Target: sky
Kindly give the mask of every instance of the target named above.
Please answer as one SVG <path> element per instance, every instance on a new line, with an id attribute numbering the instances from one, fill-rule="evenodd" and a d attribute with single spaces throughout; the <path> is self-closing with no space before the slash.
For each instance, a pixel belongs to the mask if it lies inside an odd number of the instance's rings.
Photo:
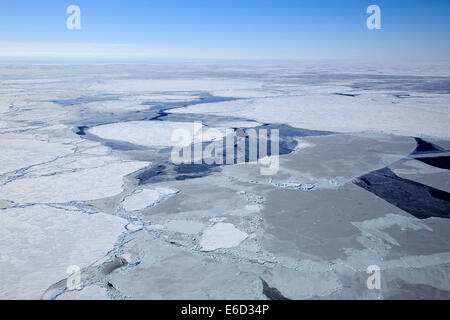
<path id="1" fill-rule="evenodd" d="M 450 61 L 450 0 L 213 0 L 38 0 L 0 0 L 0 57 L 100 58 L 142 59 L 149 58 L 255 59 L 355 59 L 370 60 L 397 59 L 401 60 Z M 67 9 L 71 5 L 78 5 L 81 10 L 81 30 L 70 30 L 66 27 Z M 381 30 L 368 30 L 366 20 L 371 15 L 366 12 L 368 5 L 378 5 L 381 10 Z"/>

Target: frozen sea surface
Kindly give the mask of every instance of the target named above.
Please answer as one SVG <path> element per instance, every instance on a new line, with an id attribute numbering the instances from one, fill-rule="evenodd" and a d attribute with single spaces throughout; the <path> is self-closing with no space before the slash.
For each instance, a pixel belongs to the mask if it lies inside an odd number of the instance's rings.
<path id="1" fill-rule="evenodd" d="M 398 65 L 299 63 L 210 64 L 180 64 L 1 64 L 0 69 L 0 299 L 411 299 L 450 299 L 450 182 L 449 163 L 450 149 L 450 69 L 448 65 Z M 224 147 L 225 152 L 239 150 L 239 141 L 248 141 L 248 132 L 278 129 L 280 140 L 279 170 L 271 176 L 261 176 L 262 161 L 250 164 L 174 164 L 171 157 L 173 131 L 191 128 L 194 122 L 202 122 L 202 130 L 215 129 L 219 133 L 206 141 L 226 137 L 230 130 L 238 135 L 237 144 Z M 381 290 L 367 289 L 367 267 L 375 265 L 381 270 Z M 76 265 L 81 275 L 74 280 L 69 272 Z M 273 140 L 265 138 L 258 140 L 260 145 Z"/>

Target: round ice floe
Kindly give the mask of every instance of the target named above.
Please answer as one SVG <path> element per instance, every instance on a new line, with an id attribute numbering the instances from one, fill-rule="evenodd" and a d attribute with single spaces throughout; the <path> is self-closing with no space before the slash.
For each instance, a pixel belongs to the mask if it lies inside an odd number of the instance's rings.
<path id="1" fill-rule="evenodd" d="M 126 230 L 131 231 L 138 231 L 143 229 L 143 224 L 141 223 L 135 222 L 137 223 L 132 223 L 128 224 L 125 226 Z"/>
<path id="2" fill-rule="evenodd" d="M 203 126 L 195 126 L 194 123 L 183 122 L 155 121 L 133 121 L 135 122 L 116 123 L 98 126 L 89 130 L 90 133 L 104 139 L 128 142 L 137 145 L 151 147 L 170 147 L 180 145 L 179 133 L 186 133 L 187 137 L 192 141 L 194 136 Z M 187 141 L 186 145 L 190 145 L 192 143 Z"/>

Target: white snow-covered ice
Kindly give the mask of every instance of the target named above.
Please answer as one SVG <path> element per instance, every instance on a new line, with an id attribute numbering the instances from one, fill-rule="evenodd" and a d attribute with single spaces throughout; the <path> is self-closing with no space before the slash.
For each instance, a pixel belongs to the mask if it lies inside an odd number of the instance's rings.
<path id="1" fill-rule="evenodd" d="M 251 99 L 196 105 L 181 109 L 173 109 L 168 112 L 180 113 L 211 114 L 225 116 L 237 116 L 255 120 L 264 123 L 284 123 L 299 128 L 347 133 L 354 132 L 374 131 L 383 133 L 410 136 L 428 136 L 444 138 L 450 138 L 450 132 L 447 126 L 450 121 L 450 113 L 448 108 L 450 101 L 448 95 L 441 96 L 433 95 L 426 98 L 420 98 L 404 99 L 399 101 L 387 95 L 370 93 L 355 97 L 342 96 L 329 94 L 314 94 L 298 96 L 278 97 Z"/>
<path id="2" fill-rule="evenodd" d="M 248 234 L 236 228 L 233 224 L 227 223 L 218 223 L 213 226 L 207 229 L 203 233 L 202 238 L 200 244 L 202 251 L 213 251 L 219 249 L 223 249 L 232 248 L 237 246 L 248 237 Z"/>
<path id="3" fill-rule="evenodd" d="M 89 130 L 90 133 L 104 139 L 129 142 L 130 143 L 141 146 L 154 147 L 169 147 L 177 145 L 181 142 L 178 139 L 172 138 L 177 129 L 189 133 L 192 142 L 194 138 L 194 135 L 198 133 L 198 129 L 194 125 L 194 123 L 176 122 L 159 122 L 139 121 L 135 122 L 117 123 L 99 126 L 93 128 Z"/>
<path id="4" fill-rule="evenodd" d="M 132 195 L 126 197 L 122 203 L 123 208 L 128 211 L 132 211 L 141 210 L 153 206 L 162 200 L 168 197 L 177 193 L 177 191 L 172 189 L 164 188 L 156 188 L 154 189 L 144 189 L 135 191 Z"/>
<path id="5" fill-rule="evenodd" d="M 66 271 L 70 266 L 87 267 L 107 254 L 113 247 L 119 235 L 125 231 L 126 220 L 101 213 L 91 215 L 76 211 L 58 209 L 42 205 L 36 205 L 19 208 L 11 208 L 1 211 L 0 238 L 0 266 L 1 270 L 0 295 L 1 299 L 39 299 L 47 288 L 53 284 L 69 276 Z"/>
<path id="6" fill-rule="evenodd" d="M 73 172 L 42 176 L 18 179 L 0 187 L 1 198 L 13 201 L 17 203 L 64 203 L 74 201 L 86 201 L 100 199 L 114 196 L 122 193 L 123 177 L 147 166 L 149 163 L 139 162 L 124 161 L 105 165 L 97 168 L 80 169 Z"/>

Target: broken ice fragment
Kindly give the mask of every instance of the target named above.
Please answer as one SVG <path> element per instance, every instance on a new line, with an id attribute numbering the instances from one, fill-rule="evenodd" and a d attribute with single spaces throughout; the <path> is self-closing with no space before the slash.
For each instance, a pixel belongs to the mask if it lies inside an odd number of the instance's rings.
<path id="1" fill-rule="evenodd" d="M 232 224 L 228 223 L 218 223 L 204 231 L 200 245 L 202 251 L 213 251 L 217 249 L 224 248 L 232 248 L 237 246 L 248 237 L 248 234 L 237 229 Z"/>

